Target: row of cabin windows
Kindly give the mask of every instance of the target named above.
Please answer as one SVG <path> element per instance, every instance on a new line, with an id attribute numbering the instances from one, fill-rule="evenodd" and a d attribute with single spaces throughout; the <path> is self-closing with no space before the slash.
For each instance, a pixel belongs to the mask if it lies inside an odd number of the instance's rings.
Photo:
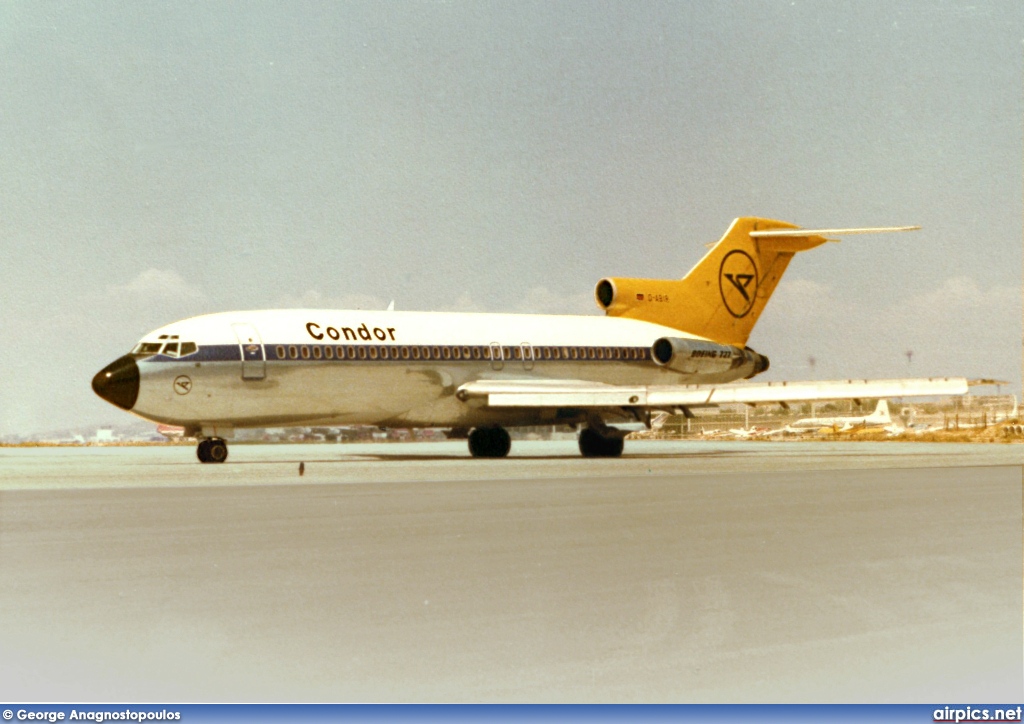
<path id="1" fill-rule="evenodd" d="M 144 355 L 161 354 L 171 357 L 182 357 L 190 355 L 197 351 L 197 345 L 192 342 L 175 342 L 157 342 L 143 343 L 139 344 L 133 352 L 135 354 Z"/>
<path id="2" fill-rule="evenodd" d="M 275 351 L 277 360 L 291 359 L 386 360 L 523 360 L 525 354 L 525 360 L 645 360 L 649 359 L 649 349 L 629 347 L 533 347 L 514 346 L 380 346 L 350 345 L 346 346 L 294 345 L 287 346 L 277 345 Z"/>

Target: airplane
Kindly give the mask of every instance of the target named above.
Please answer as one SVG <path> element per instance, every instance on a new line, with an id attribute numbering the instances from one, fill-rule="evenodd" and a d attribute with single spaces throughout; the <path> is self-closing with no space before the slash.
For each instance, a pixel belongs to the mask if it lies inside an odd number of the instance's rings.
<path id="1" fill-rule="evenodd" d="M 92 380 L 93 391 L 108 402 L 150 421 L 184 427 L 186 436 L 198 439 L 197 456 L 202 463 L 224 463 L 235 429 L 257 427 L 370 425 L 407 428 L 449 428 L 449 437 L 466 437 L 473 458 L 504 458 L 512 448 L 508 427 L 565 424 L 579 428 L 578 447 L 585 458 L 621 456 L 627 431 L 615 423 L 648 423 L 652 411 L 692 415 L 691 408 L 738 402 L 752 405 L 796 401 L 966 394 L 965 378 L 736 383 L 767 371 L 770 359 L 746 346 L 747 339 L 794 254 L 819 246 L 839 235 L 913 230 L 920 227 L 806 230 L 788 222 L 741 216 L 682 279 L 605 278 L 596 283 L 595 297 L 606 316 L 537 315 L 295 309 L 215 313 L 177 321 L 146 334 L 130 352 L 105 367 Z"/>
<path id="2" fill-rule="evenodd" d="M 884 398 L 878 401 L 874 411 L 868 415 L 852 416 L 819 417 L 803 418 L 795 421 L 784 428 L 791 432 L 798 432 L 817 431 L 823 428 L 830 428 L 837 431 L 846 431 L 856 427 L 894 427 L 887 402 Z"/>
<path id="3" fill-rule="evenodd" d="M 184 435 L 184 427 L 171 425 L 159 424 L 158 423 L 156 432 L 165 437 L 172 440 L 176 440 L 181 439 Z"/>

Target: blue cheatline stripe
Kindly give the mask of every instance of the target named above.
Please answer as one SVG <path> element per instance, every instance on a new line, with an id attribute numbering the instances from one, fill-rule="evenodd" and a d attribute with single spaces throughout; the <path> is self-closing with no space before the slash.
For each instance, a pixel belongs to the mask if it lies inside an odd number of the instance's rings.
<path id="1" fill-rule="evenodd" d="M 356 343 L 343 345 L 305 344 L 264 344 L 266 361 L 387 362 L 490 362 L 491 347 L 482 345 L 412 345 Z M 539 364 L 550 362 L 644 362 L 650 360 L 650 349 L 645 347 L 535 346 L 533 362 Z M 243 358 L 238 344 L 200 346 L 197 352 L 184 357 L 174 357 L 155 355 L 147 359 L 158 362 L 212 362 L 239 361 Z M 529 358 L 506 356 L 499 361 L 507 365 L 529 363 Z M 504 354 L 509 355 L 522 350 L 519 345 L 503 345 Z M 331 351 L 330 357 L 326 356 L 328 347 Z M 571 357 L 571 351 L 575 351 L 577 356 Z M 558 359 L 553 356 L 558 349 Z M 443 356 L 446 349 L 449 356 Z M 458 350 L 458 358 L 453 350 Z M 248 361 L 261 361 L 257 358 Z"/>
<path id="2" fill-rule="evenodd" d="M 736 705 L 434 705 L 250 704 L 144 704 L 82 704 L 0 704 L 4 721 L 52 721 L 179 722 L 194 724 L 206 722 L 356 722 L 437 721 L 475 722 L 483 720 L 546 722 L 638 721 L 653 722 L 787 722 L 888 722 L 922 724 L 939 722 L 1020 721 L 1019 703 L 961 705 Z M 997 712 L 1003 712 L 1004 718 L 996 718 Z"/>

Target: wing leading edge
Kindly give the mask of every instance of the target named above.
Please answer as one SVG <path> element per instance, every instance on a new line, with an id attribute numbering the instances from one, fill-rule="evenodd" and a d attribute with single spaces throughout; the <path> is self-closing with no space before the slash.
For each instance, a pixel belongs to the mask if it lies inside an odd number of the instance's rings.
<path id="1" fill-rule="evenodd" d="M 456 393 L 461 401 L 477 400 L 492 408 L 555 408 L 559 407 L 600 408 L 636 407 L 661 409 L 708 406 L 733 403 L 761 404 L 826 400 L 902 397 L 962 395 L 967 393 L 969 384 L 966 378 L 912 378 L 904 379 L 746 383 L 696 386 L 683 385 L 669 386 L 621 386 L 572 380 L 482 380 L 463 384 Z"/>

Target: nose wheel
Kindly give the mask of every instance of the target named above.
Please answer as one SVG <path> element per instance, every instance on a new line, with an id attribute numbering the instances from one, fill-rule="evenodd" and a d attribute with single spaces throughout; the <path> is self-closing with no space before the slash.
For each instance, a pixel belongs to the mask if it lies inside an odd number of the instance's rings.
<path id="1" fill-rule="evenodd" d="M 200 440 L 197 449 L 197 456 L 201 463 L 222 463 L 227 459 L 228 451 L 226 443 L 223 439 L 217 438 Z"/>

